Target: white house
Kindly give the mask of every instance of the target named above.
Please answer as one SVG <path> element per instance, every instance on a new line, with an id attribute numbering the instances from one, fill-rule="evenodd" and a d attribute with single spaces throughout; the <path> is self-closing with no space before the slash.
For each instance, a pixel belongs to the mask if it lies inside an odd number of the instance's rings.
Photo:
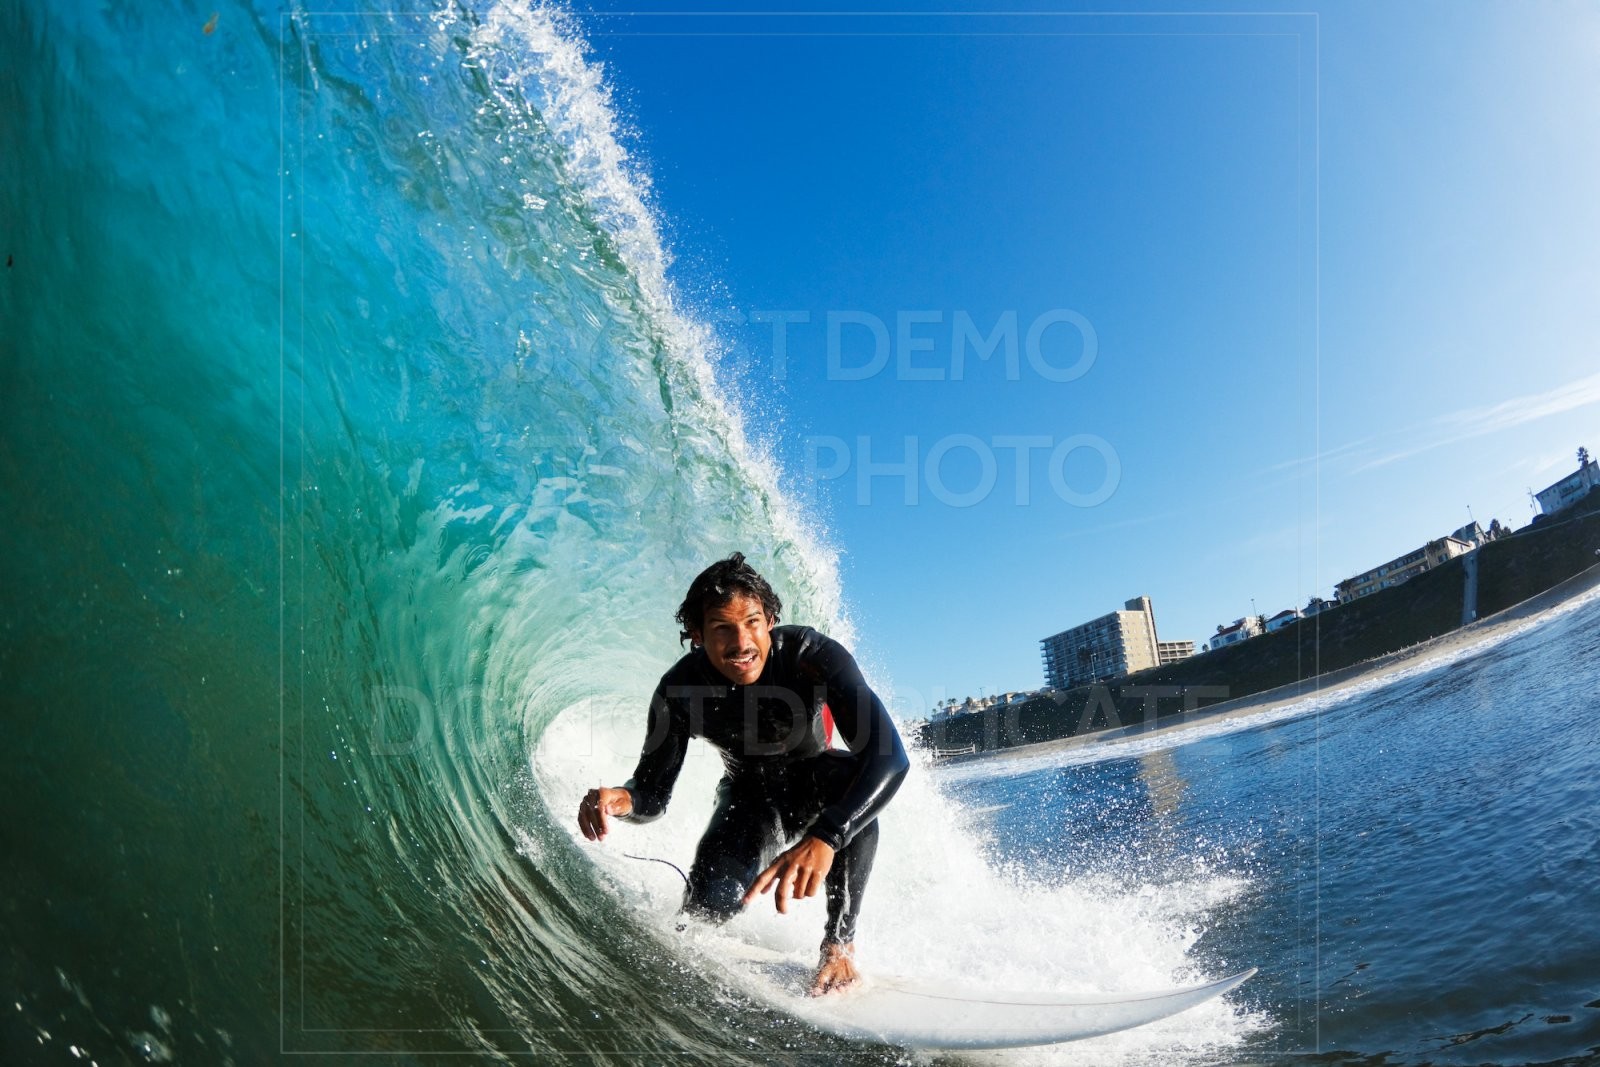
<path id="1" fill-rule="evenodd" d="M 1600 464 L 1588 458 L 1587 449 L 1579 449 L 1579 469 L 1534 495 L 1543 515 L 1553 515 L 1584 496 L 1600 482 Z"/>
<path id="2" fill-rule="evenodd" d="M 1267 633 L 1275 632 L 1300 619 L 1301 615 L 1297 609 L 1285 609 L 1267 619 L 1266 628 Z"/>
<path id="3" fill-rule="evenodd" d="M 1206 650 L 1215 650 L 1247 639 L 1261 633 L 1261 627 L 1255 616 L 1246 616 L 1227 626 L 1221 626 L 1208 642 Z"/>

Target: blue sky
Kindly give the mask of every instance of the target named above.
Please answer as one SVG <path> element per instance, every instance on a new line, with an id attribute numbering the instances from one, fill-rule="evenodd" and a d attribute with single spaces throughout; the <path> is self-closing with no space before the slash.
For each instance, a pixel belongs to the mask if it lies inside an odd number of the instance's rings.
<path id="1" fill-rule="evenodd" d="M 861 656 L 894 686 L 902 715 L 943 697 L 1042 685 L 1038 639 L 1145 595 L 1154 598 L 1161 637 L 1197 640 L 1252 608 L 1271 614 L 1476 517 L 1528 522 L 1527 494 L 1571 469 L 1578 444 L 1600 449 L 1600 364 L 1593 311 L 1600 286 L 1600 14 L 1581 4 L 1338 4 L 1294 14 L 644 16 L 588 12 L 580 20 L 613 89 L 676 259 L 673 278 L 689 306 L 719 324 L 729 346 L 720 370 L 839 552 Z M 761 312 L 809 316 L 785 328 L 783 356 Z M 861 479 L 863 464 L 902 468 L 909 455 L 917 471 Z M 967 330 L 1000 346 L 980 360 Z"/>

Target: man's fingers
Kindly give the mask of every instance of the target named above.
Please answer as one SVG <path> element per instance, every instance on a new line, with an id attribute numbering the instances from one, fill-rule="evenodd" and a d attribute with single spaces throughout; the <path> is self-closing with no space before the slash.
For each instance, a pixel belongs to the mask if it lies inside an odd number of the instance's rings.
<path id="1" fill-rule="evenodd" d="M 822 887 L 825 873 L 801 862 L 797 856 L 785 853 L 759 875 L 744 896 L 743 903 L 747 905 L 760 896 L 776 888 L 775 902 L 778 913 L 787 914 L 790 901 L 814 896 Z"/>
<path id="2" fill-rule="evenodd" d="M 605 815 L 601 805 L 598 791 L 591 790 L 580 805 L 579 818 L 580 829 L 588 840 L 595 841 L 603 839 L 607 831 Z"/>
<path id="3" fill-rule="evenodd" d="M 797 869 L 793 864 L 788 864 L 778 879 L 776 893 L 776 904 L 779 914 L 787 914 L 787 907 L 790 898 L 793 894 Z"/>
<path id="4" fill-rule="evenodd" d="M 760 874 L 745 895 L 743 903 L 748 904 L 758 896 L 768 891 L 775 876 L 779 866 L 776 862 Z"/>

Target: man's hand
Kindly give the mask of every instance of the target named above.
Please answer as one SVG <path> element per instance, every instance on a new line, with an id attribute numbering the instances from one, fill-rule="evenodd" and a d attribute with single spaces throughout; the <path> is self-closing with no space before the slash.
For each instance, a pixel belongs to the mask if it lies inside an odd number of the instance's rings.
<path id="1" fill-rule="evenodd" d="M 815 997 L 841 990 L 860 980 L 853 961 L 853 944 L 825 941 L 822 945 L 819 967 L 808 995 Z"/>
<path id="2" fill-rule="evenodd" d="M 798 899 L 813 896 L 821 889 L 834 857 L 834 849 L 815 837 L 808 836 L 783 853 L 757 878 L 744 897 L 743 904 L 748 905 L 757 897 L 776 887 L 775 895 L 777 911 L 786 915 L 790 897 Z"/>
<path id="3" fill-rule="evenodd" d="M 578 814 L 578 823 L 586 839 L 593 841 L 603 840 L 608 831 L 608 816 L 626 816 L 632 812 L 632 798 L 625 788 L 597 788 L 589 791 L 581 802 Z"/>

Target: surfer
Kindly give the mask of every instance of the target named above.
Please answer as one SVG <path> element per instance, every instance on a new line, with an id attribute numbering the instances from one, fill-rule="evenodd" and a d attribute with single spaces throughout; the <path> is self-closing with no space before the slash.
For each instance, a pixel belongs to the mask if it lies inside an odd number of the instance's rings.
<path id="1" fill-rule="evenodd" d="M 663 675 L 650 702 L 647 737 L 633 776 L 623 787 L 591 789 L 579 806 L 578 825 L 589 841 L 603 840 L 611 817 L 642 824 L 663 814 L 692 736 L 703 737 L 720 752 L 724 765 L 713 814 L 697 848 L 685 889 L 684 912 L 712 922 L 724 922 L 764 893 L 773 892 L 778 913 L 787 913 L 790 900 L 826 893 L 827 919 L 812 996 L 840 989 L 859 979 L 852 953 L 856 923 L 878 842 L 877 816 L 896 791 L 910 766 L 894 724 L 845 647 L 808 626 L 778 625 L 782 603 L 766 580 L 737 553 L 706 568 L 692 583 L 676 617 L 692 649 Z M 829 747 L 834 724 L 848 752 Z"/>

